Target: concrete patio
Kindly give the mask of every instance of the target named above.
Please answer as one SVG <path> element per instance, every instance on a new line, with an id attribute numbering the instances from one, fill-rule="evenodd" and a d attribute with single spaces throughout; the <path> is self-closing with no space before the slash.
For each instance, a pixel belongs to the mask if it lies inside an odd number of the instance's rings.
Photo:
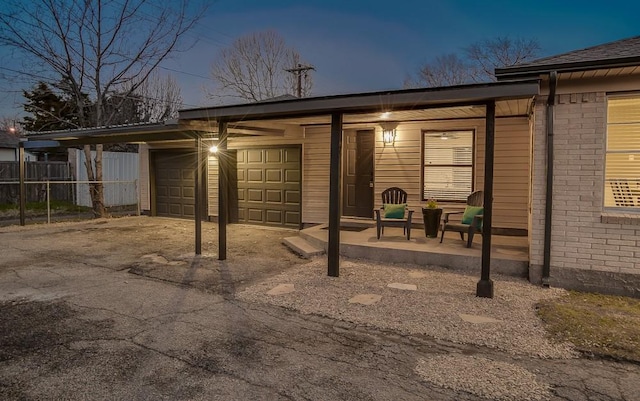
<path id="1" fill-rule="evenodd" d="M 481 266 L 481 252 L 482 236 L 476 234 L 471 248 L 467 248 L 457 232 L 447 232 L 442 244 L 439 238 L 427 238 L 422 227 L 412 228 L 410 241 L 405 238 L 402 228 L 386 227 L 381 239 L 376 238 L 375 223 L 359 220 L 343 219 L 341 223 L 340 238 L 340 252 L 341 256 L 396 263 L 407 263 L 425 266 L 434 265 L 458 271 L 479 273 Z M 528 251 L 528 236 L 514 236 L 492 235 L 491 272 L 520 277 L 527 277 L 529 264 Z M 298 235 L 307 242 L 317 248 L 327 251 L 328 234 L 327 225 L 323 224 L 301 230 Z"/>

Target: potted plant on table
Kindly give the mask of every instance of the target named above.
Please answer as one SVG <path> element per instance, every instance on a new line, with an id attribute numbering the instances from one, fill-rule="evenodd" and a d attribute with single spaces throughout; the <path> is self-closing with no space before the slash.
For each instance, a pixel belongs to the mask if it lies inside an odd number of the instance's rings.
<path id="1" fill-rule="evenodd" d="M 423 215 L 423 219 L 426 237 L 435 238 L 437 237 L 442 213 L 442 209 L 438 207 L 438 202 L 434 199 L 428 199 L 425 206 L 422 209 Z"/>

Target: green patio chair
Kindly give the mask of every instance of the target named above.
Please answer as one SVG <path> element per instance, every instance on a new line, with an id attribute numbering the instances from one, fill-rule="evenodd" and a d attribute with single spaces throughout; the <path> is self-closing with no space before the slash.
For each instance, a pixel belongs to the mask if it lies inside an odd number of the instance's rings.
<path id="1" fill-rule="evenodd" d="M 474 235 L 477 232 L 482 234 L 483 203 L 484 197 L 483 191 L 475 191 L 467 197 L 466 207 L 464 211 L 453 211 L 443 213 L 444 219 L 442 226 L 442 230 L 440 243 L 442 243 L 446 231 L 455 231 L 460 233 L 460 237 L 464 242 L 464 234 L 467 233 L 467 242 L 466 247 L 470 248 L 472 244 Z M 456 214 L 462 214 L 461 221 L 451 222 L 449 217 Z"/>
<path id="2" fill-rule="evenodd" d="M 391 187 L 382 192 L 382 207 L 374 210 L 376 218 L 377 239 L 379 239 L 384 232 L 384 227 L 388 226 L 403 227 L 403 232 L 406 236 L 407 240 L 410 240 L 410 236 L 413 210 L 408 210 L 407 205 L 407 193 L 403 189 L 396 187 Z"/>

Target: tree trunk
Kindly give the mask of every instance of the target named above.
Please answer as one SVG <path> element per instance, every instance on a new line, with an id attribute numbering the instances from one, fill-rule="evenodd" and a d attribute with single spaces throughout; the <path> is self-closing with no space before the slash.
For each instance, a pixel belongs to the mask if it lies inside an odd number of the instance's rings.
<path id="1" fill-rule="evenodd" d="M 95 175 L 94 173 L 90 145 L 84 145 L 85 165 L 87 172 L 88 181 L 90 181 L 89 188 L 93 209 L 94 217 L 107 217 L 109 216 L 104 205 L 104 190 L 102 180 L 102 157 L 103 145 L 96 145 L 95 170 Z"/>

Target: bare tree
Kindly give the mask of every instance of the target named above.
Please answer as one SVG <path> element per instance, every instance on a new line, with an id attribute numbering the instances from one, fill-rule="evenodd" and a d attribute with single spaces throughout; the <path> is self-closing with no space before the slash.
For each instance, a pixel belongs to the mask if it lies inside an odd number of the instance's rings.
<path id="1" fill-rule="evenodd" d="M 497 37 L 497 38 L 476 42 L 465 49 L 466 56 L 477 68 L 479 72 L 479 80 L 484 81 L 495 81 L 494 69 L 511 66 L 532 60 L 537 57 L 541 49 L 539 43 L 533 39 L 526 39 L 518 38 L 514 39 L 507 37 Z"/>
<path id="2" fill-rule="evenodd" d="M 28 2 L 17 0 L 5 0 L 0 13 L 0 43 L 20 53 L 30 64 L 31 68 L 25 69 L 25 77 L 33 77 L 35 68 L 40 68 L 39 77 L 45 76 L 76 103 L 79 114 L 78 127 L 107 126 L 115 119 L 119 107 L 113 104 L 115 92 L 126 85 L 127 91 L 118 95 L 123 105 L 159 65 L 165 59 L 176 50 L 180 40 L 193 26 L 202 14 L 203 9 L 195 10 L 189 0 L 165 2 L 161 5 L 147 0 L 35 0 Z M 85 146 L 86 166 L 89 180 L 95 182 L 90 188 L 94 212 L 101 217 L 107 214 L 104 203 L 102 180 L 102 145 L 96 145 L 96 156 L 92 163 L 90 146 Z"/>
<path id="3" fill-rule="evenodd" d="M 417 87 L 424 86 L 429 87 L 448 86 L 464 84 L 474 82 L 475 78 L 475 71 L 471 65 L 459 57 L 455 54 L 447 54 L 436 57 L 434 61 L 423 65 L 419 70 L 415 81 L 411 81 L 411 77 L 406 81 L 404 87 Z"/>
<path id="4" fill-rule="evenodd" d="M 156 71 L 140 84 L 132 94 L 140 97 L 140 102 L 138 106 L 139 120 L 142 122 L 158 122 L 172 118 L 177 118 L 179 110 L 182 106 L 183 101 L 180 88 L 174 77 L 169 74 L 165 75 L 161 75 Z M 128 87 L 137 83 L 131 82 L 123 88 L 124 92 L 129 92 Z"/>
<path id="5" fill-rule="evenodd" d="M 285 40 L 276 32 L 271 30 L 250 34 L 236 39 L 230 47 L 222 49 L 217 55 L 211 69 L 211 75 L 216 84 L 214 90 L 206 89 L 208 97 L 222 99 L 226 97 L 254 101 L 258 101 L 297 92 L 297 78 L 284 70 L 293 68 L 302 63 L 300 54 L 294 49 L 286 45 Z M 312 79 L 308 74 L 303 81 L 302 96 L 309 96 L 312 86 Z"/>
<path id="6" fill-rule="evenodd" d="M 422 65 L 414 78 L 410 77 L 405 80 L 405 87 L 417 87 L 421 86 L 432 87 L 495 81 L 494 70 L 498 68 L 510 66 L 532 60 L 537 57 L 540 50 L 540 45 L 536 40 L 514 39 L 507 37 L 497 37 L 497 38 L 477 42 L 464 49 L 462 57 L 456 54 L 450 54 L 438 56 L 432 62 Z"/>

